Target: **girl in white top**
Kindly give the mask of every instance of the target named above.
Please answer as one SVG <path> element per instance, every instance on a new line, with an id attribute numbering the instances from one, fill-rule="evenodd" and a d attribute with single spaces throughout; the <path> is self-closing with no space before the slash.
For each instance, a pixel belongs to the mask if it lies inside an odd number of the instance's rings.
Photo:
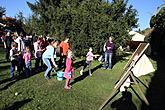
<path id="1" fill-rule="evenodd" d="M 53 67 L 56 67 L 57 69 L 57 66 L 54 59 L 54 54 L 56 50 L 54 49 L 56 48 L 58 43 L 54 41 L 51 39 L 47 41 L 49 42 L 49 44 L 46 48 L 45 52 L 43 53 L 42 58 L 43 61 L 47 67 L 47 70 L 46 70 L 44 75 L 46 79 L 50 79 L 50 74 L 49 74 Z M 53 66 L 52 68 L 51 61 L 53 65 Z"/>

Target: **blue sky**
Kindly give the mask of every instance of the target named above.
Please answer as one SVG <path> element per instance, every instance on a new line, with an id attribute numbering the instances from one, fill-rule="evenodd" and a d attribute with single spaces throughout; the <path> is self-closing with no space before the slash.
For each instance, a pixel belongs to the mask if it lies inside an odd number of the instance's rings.
<path id="1" fill-rule="evenodd" d="M 129 0 L 129 4 L 133 5 L 133 6 L 138 12 L 138 16 L 139 20 L 138 22 L 140 27 L 138 28 L 143 29 L 144 29 L 148 27 L 149 27 L 149 22 L 152 15 L 156 12 L 157 8 L 163 4 L 165 4 L 165 0 Z M 32 3 L 36 2 L 34 1 L 36 0 L 0 0 L 0 6 L 2 6 L 6 8 L 6 15 L 10 17 L 14 17 L 19 11 L 23 12 L 25 17 L 28 17 L 29 16 L 31 12 L 29 8 L 26 3 L 26 1 L 28 1 Z"/>

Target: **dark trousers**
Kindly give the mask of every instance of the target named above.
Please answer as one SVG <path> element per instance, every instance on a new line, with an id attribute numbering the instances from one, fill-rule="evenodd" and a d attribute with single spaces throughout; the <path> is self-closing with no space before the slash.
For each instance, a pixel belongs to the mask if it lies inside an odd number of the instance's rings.
<path id="1" fill-rule="evenodd" d="M 32 66 L 31 65 L 31 61 L 29 61 L 25 63 L 26 66 L 25 71 L 25 75 L 28 76 L 31 74 Z"/>
<path id="2" fill-rule="evenodd" d="M 6 60 L 9 61 L 10 49 L 11 48 L 6 48 Z"/>
<path id="3" fill-rule="evenodd" d="M 91 73 L 91 61 L 85 61 L 85 62 L 82 69 L 84 72 L 84 70 L 88 65 L 89 73 L 90 75 Z"/>
<path id="4" fill-rule="evenodd" d="M 43 62 L 40 57 L 39 58 L 35 58 L 35 69 L 38 69 L 39 67 L 40 62 L 41 62 L 41 66 L 43 66 Z"/>
<path id="5" fill-rule="evenodd" d="M 15 67 L 17 66 L 18 68 L 18 62 L 16 60 L 12 60 L 11 62 L 10 71 L 10 78 L 13 78 L 14 76 Z M 18 72 L 17 70 L 17 74 L 18 76 Z"/>
<path id="6" fill-rule="evenodd" d="M 19 55 L 18 58 L 18 71 L 19 75 L 22 71 L 23 74 L 25 67 L 26 69 L 25 64 L 25 63 L 22 55 Z"/>
<path id="7" fill-rule="evenodd" d="M 59 66 L 60 68 L 63 64 L 62 65 L 63 62 L 63 58 L 64 60 L 64 69 L 66 66 L 66 60 L 67 56 L 65 55 L 62 56 L 61 54 L 59 62 Z"/>

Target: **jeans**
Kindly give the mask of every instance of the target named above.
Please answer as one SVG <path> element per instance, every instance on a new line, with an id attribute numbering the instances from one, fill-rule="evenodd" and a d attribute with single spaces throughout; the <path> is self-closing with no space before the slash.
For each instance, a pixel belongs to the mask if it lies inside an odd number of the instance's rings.
<path id="1" fill-rule="evenodd" d="M 105 52 L 105 59 L 104 64 L 104 68 L 106 68 L 107 63 L 107 59 L 108 61 L 108 67 L 110 70 L 112 66 L 111 62 L 112 63 L 111 59 L 112 61 L 112 53 L 109 53 Z M 109 58 L 110 59 L 108 59 L 108 58 Z"/>
<path id="2" fill-rule="evenodd" d="M 18 68 L 18 64 L 16 60 L 12 60 L 11 62 L 10 73 L 10 78 L 13 78 L 14 76 L 15 67 L 17 66 Z M 17 74 L 18 76 L 18 71 Z"/>
<path id="3" fill-rule="evenodd" d="M 25 68 L 26 70 L 25 62 L 22 55 L 19 55 L 18 58 L 18 69 L 19 75 L 22 71 L 23 73 Z"/>
<path id="4" fill-rule="evenodd" d="M 26 77 L 27 76 L 31 74 L 31 68 L 32 70 L 31 61 L 27 61 L 29 62 L 25 62 L 25 67 L 26 65 L 25 72 Z"/>
<path id="5" fill-rule="evenodd" d="M 44 63 L 47 67 L 47 68 L 44 75 L 47 80 L 49 77 L 50 76 L 48 76 L 52 68 L 52 66 L 50 62 L 49 58 L 42 58 L 42 59 Z"/>

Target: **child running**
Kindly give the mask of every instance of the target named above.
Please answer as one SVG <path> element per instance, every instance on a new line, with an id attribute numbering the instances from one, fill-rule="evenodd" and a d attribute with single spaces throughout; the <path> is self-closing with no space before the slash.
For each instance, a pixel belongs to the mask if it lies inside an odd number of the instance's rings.
<path id="1" fill-rule="evenodd" d="M 31 55 L 30 48 L 28 47 L 26 47 L 26 51 L 23 55 L 23 58 L 25 62 L 25 68 L 26 66 L 25 71 L 25 76 L 29 76 L 31 73 L 32 65 L 31 67 L 31 62 L 32 56 Z"/>
<path id="2" fill-rule="evenodd" d="M 66 61 L 66 67 L 64 73 L 64 77 L 66 78 L 65 89 L 71 89 L 70 83 L 70 79 L 74 77 L 74 71 L 72 59 L 72 51 L 70 50 L 68 50 L 68 53 Z"/>
<path id="3" fill-rule="evenodd" d="M 82 68 L 80 72 L 81 75 L 83 75 L 84 68 L 85 69 L 88 65 L 89 71 L 89 76 L 92 76 L 91 69 L 91 64 L 93 60 L 93 57 L 96 57 L 100 55 L 94 55 L 92 52 L 92 48 L 90 47 L 88 52 L 86 56 L 86 60 L 83 67 Z"/>

